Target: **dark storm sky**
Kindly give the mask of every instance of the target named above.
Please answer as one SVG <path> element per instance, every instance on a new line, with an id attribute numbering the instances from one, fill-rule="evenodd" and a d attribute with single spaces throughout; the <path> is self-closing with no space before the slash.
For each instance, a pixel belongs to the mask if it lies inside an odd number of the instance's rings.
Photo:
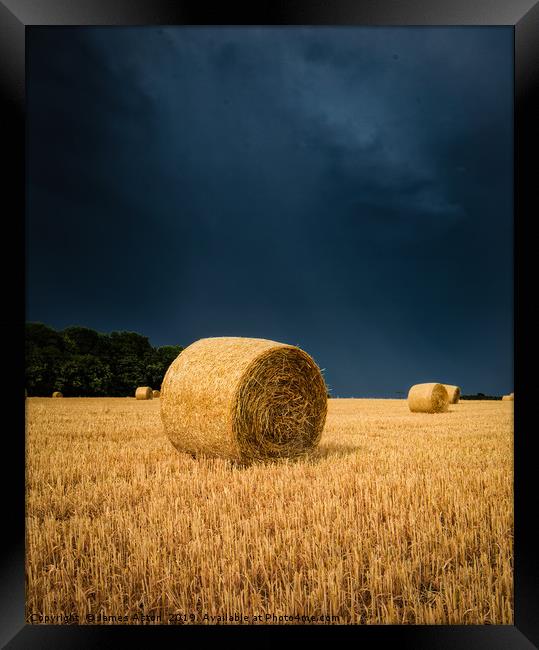
<path id="1" fill-rule="evenodd" d="M 39 28 L 30 30 L 28 95 L 27 318 L 60 328 L 77 323 L 103 331 L 132 330 L 148 336 L 153 344 L 188 344 L 201 337 L 231 335 L 268 338 L 299 345 L 317 359 L 335 396 L 394 396 L 416 382 L 437 381 L 460 384 L 464 392 L 498 393 L 512 391 L 512 273 L 513 40 L 511 28 Z"/>

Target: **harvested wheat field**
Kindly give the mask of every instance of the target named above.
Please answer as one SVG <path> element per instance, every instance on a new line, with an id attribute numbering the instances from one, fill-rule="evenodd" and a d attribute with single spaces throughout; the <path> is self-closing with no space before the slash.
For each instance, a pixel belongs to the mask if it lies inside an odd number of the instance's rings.
<path id="1" fill-rule="evenodd" d="M 331 399 L 320 445 L 306 458 L 240 466 L 228 460 L 196 458 L 176 452 L 162 428 L 159 400 L 27 398 L 27 616 L 34 622 L 66 621 L 84 623 L 166 623 L 513 624 L 513 403 L 505 401 L 462 401 L 440 414 L 411 413 L 405 400 Z"/>

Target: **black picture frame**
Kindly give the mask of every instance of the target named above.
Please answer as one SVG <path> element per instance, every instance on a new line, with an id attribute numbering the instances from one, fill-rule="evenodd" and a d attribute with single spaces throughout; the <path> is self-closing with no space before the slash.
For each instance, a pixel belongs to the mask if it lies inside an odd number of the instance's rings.
<path id="1" fill-rule="evenodd" d="M 328 642 L 343 633 L 364 648 L 388 644 L 409 648 L 470 648 L 481 649 L 534 648 L 539 644 L 539 563 L 534 532 L 538 501 L 534 483 L 534 458 L 527 440 L 536 433 L 524 425 L 530 393 L 523 379 L 530 357 L 524 329 L 531 320 L 524 294 L 532 243 L 525 235 L 526 226 L 537 213 L 537 170 L 534 155 L 538 150 L 539 24 L 539 4 L 531 0 L 382 0 L 363 2 L 356 0 L 259 2 L 246 9 L 226 4 L 213 8 L 200 3 L 165 0 L 0 0 L 0 90 L 5 117 L 1 126 L 0 150 L 6 163 L 2 186 L 3 286 L 5 312 L 0 321 L 9 372 L 2 373 L 2 395 L 12 395 L 8 410 L 15 419 L 8 425 L 4 419 L 4 461 L 3 482 L 4 529 L 0 576 L 0 644 L 8 649 L 118 647 L 128 634 L 137 644 L 154 643 L 165 635 L 180 644 L 224 642 L 235 647 L 256 643 L 258 647 L 272 647 L 283 642 L 285 635 L 298 642 Z M 36 25 L 267 25 L 509 25 L 514 27 L 515 57 L 515 275 L 515 350 L 516 389 L 514 466 L 515 476 L 515 622 L 513 626 L 304 626 L 209 627 L 139 626 L 47 626 L 24 624 L 24 507 L 25 415 L 24 411 L 25 229 L 25 46 L 27 30 Z"/>

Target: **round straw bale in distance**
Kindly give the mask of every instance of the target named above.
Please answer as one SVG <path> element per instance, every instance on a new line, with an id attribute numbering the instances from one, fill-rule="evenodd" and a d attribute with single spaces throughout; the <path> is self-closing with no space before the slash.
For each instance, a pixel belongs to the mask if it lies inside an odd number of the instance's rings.
<path id="1" fill-rule="evenodd" d="M 327 411 L 327 389 L 319 368 L 309 355 L 297 347 L 269 340 L 237 337 L 217 337 L 198 340 L 182 351 L 169 367 L 161 386 L 161 415 L 165 430 L 173 445 L 180 451 L 241 460 L 265 459 L 300 456 L 319 443 L 324 425 Z"/>
<path id="2" fill-rule="evenodd" d="M 503 401 L 514 401 L 514 396 L 510 394 L 508 395 L 504 395 L 502 398 Z"/>
<path id="3" fill-rule="evenodd" d="M 449 395 L 444 385 L 439 383 L 426 383 L 414 385 L 410 389 L 408 395 L 408 404 L 411 412 L 438 413 L 447 411 L 449 400 Z"/>
<path id="4" fill-rule="evenodd" d="M 146 387 L 139 387 L 136 389 L 135 396 L 137 400 L 147 400 L 152 399 L 153 395 L 153 391 L 150 387 L 144 386 Z"/>
<path id="5" fill-rule="evenodd" d="M 160 391 L 158 390 L 153 390 L 152 395 L 153 393 L 153 398 L 159 398 L 160 396 Z"/>
<path id="6" fill-rule="evenodd" d="M 455 404 L 459 402 L 461 392 L 460 387 L 457 386 L 444 384 L 448 394 L 449 400 L 449 404 Z"/>
<path id="7" fill-rule="evenodd" d="M 55 398 L 59 398 L 63 397 L 63 394 L 59 391 L 55 391 L 52 393 L 52 397 Z"/>

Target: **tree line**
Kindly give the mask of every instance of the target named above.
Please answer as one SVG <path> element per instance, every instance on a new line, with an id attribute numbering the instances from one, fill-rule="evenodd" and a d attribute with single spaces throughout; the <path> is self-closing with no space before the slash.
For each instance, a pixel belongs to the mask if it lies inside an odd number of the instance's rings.
<path id="1" fill-rule="evenodd" d="M 153 347 L 147 337 L 134 332 L 121 331 L 104 334 L 87 327 L 74 326 L 58 331 L 42 323 L 27 323 L 25 344 L 26 366 L 25 385 L 28 396 L 50 396 L 53 391 L 59 391 L 66 396 L 133 396 L 137 386 L 149 386 L 155 389 L 160 389 L 164 375 L 169 366 L 182 350 L 183 346 L 175 345 Z"/>

